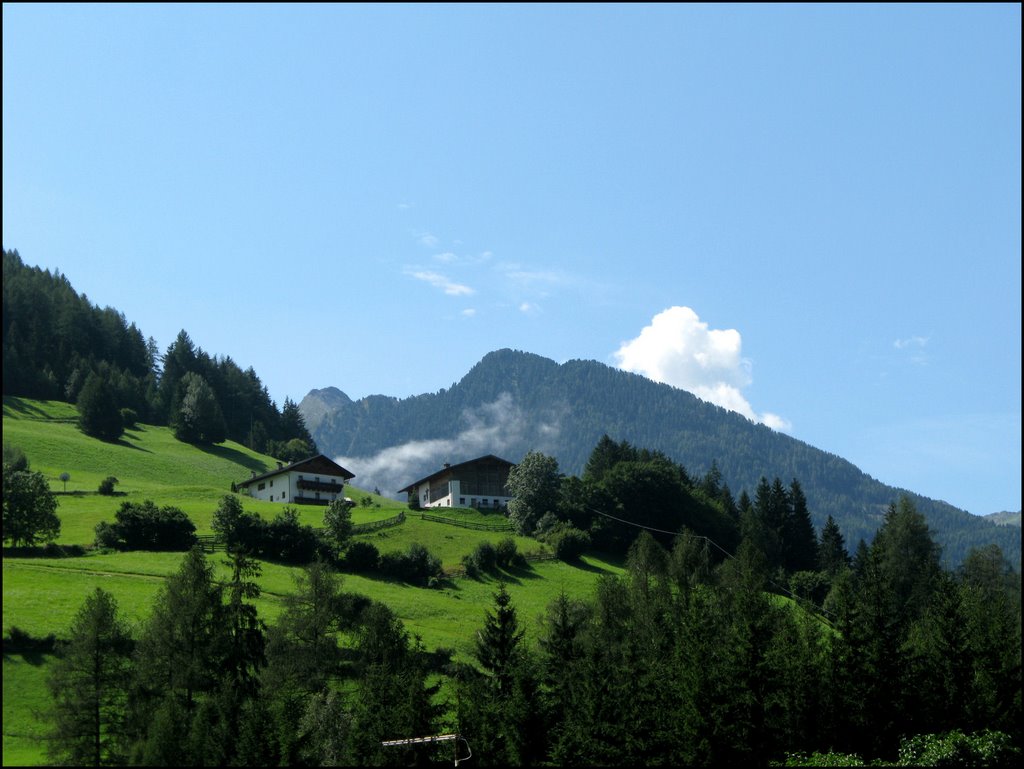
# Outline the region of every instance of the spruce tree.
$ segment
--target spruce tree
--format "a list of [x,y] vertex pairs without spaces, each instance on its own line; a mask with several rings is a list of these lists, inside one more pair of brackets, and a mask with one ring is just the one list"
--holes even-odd
[[135,654],[138,675],[133,700],[133,724],[138,740],[137,753],[168,758],[167,750],[187,739],[197,707],[201,701],[219,688],[228,641],[227,629],[222,604],[222,589],[213,578],[213,569],[198,548],[193,548],[183,559],[178,571],[169,579],[158,594],[151,614],[143,629]]
[[78,424],[84,434],[107,441],[114,441],[122,435],[124,430],[120,408],[113,390],[104,378],[92,371],[78,396],[77,407],[79,415]]
[[843,536],[836,521],[829,515],[822,530],[818,546],[818,568],[832,578],[841,570],[848,567],[850,563],[850,558],[846,550]]
[[794,478],[791,483],[787,495],[788,503],[783,533],[783,541],[786,571],[790,573],[815,570],[817,565],[817,542],[806,499],[799,481]]
[[53,730],[49,747],[50,757],[57,763],[94,766],[114,765],[123,762],[125,745],[125,710],[131,676],[131,640],[127,626],[119,614],[116,599],[98,587],[85,601],[72,622],[69,640],[62,645],[48,682],[53,701]]

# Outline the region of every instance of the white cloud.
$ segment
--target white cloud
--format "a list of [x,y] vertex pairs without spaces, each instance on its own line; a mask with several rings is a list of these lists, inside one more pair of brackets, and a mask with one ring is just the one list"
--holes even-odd
[[505,391],[493,402],[474,409],[465,409],[461,416],[463,426],[456,437],[418,440],[387,448],[369,457],[338,457],[337,462],[357,475],[355,481],[359,488],[380,488],[385,495],[394,495],[401,488],[441,468],[443,462],[460,462],[481,455],[492,453],[501,455],[532,435],[530,442],[544,447],[558,436],[560,420],[556,412],[539,415],[530,415],[517,405],[511,395]]
[[915,335],[902,339],[897,339],[893,341],[893,346],[896,350],[903,351],[908,355],[911,363],[922,366],[927,365],[929,360],[926,348],[931,338]]
[[740,391],[751,383],[750,362],[741,356],[741,336],[736,329],[719,330],[710,329],[690,307],[676,306],[657,314],[635,339],[623,343],[614,354],[619,368],[689,391],[701,399],[730,410],[777,430],[785,431],[791,428],[790,422],[771,412],[758,415]]
[[531,302],[525,301],[518,306],[519,311],[525,314],[531,314],[539,312],[539,306]]
[[456,261],[458,257],[454,253],[450,252],[443,252],[445,253],[435,254],[433,258],[437,261],[444,263],[451,263]]
[[924,348],[930,340],[930,337],[914,336],[903,339],[898,339],[893,342],[893,346],[899,350],[914,348]]
[[420,233],[417,233],[418,242],[422,245],[429,248],[435,248],[440,244],[440,240],[434,235],[428,232],[424,232]]
[[434,287],[442,290],[446,295],[453,296],[466,296],[475,294],[475,289],[466,285],[457,283],[445,276],[435,272],[410,270],[407,274],[416,279],[426,282]]
[[468,308],[461,311],[461,315],[465,317],[473,317],[477,314],[477,310],[474,308]]

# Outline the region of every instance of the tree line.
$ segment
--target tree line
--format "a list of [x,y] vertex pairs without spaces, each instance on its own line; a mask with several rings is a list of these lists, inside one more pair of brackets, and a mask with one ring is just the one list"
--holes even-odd
[[453,662],[451,650],[427,651],[386,605],[343,591],[341,577],[322,561],[304,568],[277,621],[268,626],[256,610],[258,563],[236,552],[226,561],[231,576],[220,585],[202,552],[191,550],[156,598],[149,616],[136,633],[125,624],[112,597],[98,588],[80,607],[50,678],[53,762],[81,765],[405,765],[450,760],[449,749],[424,744],[392,749],[381,742],[455,731],[467,740],[478,765],[765,765],[774,760],[806,765],[867,760],[920,764],[928,752],[948,744],[973,765],[1003,765],[1020,754],[1020,588],[996,547],[974,551],[957,572],[943,571],[925,524],[908,499],[893,504],[871,546],[863,546],[840,572],[830,620],[770,596],[762,553],[746,538],[735,556],[716,561],[705,540],[683,532],[667,548],[645,530],[629,545],[624,576],[603,575],[589,600],[560,596],[548,606],[531,644],[505,585],[499,584],[492,604],[472,631],[472,659]]
[[[752,498],[742,491],[737,501],[715,469],[696,479],[661,454],[602,439],[593,451],[583,478],[562,477],[552,459],[534,452],[509,477],[523,493],[508,514],[520,533],[574,535],[624,556],[625,575],[602,575],[589,599],[560,596],[549,605],[530,643],[508,591],[500,583],[480,626],[467,632],[472,659],[455,661],[450,649],[428,652],[387,607],[344,590],[333,564],[319,558],[304,569],[276,622],[268,626],[255,610],[259,564],[236,549],[230,557],[231,578],[220,586],[202,552],[192,550],[158,596],[147,622],[134,634],[121,622],[111,596],[95,592],[80,610],[50,684],[54,698],[52,760],[82,764],[391,765],[450,760],[448,749],[424,744],[389,748],[381,742],[455,731],[467,740],[479,765],[745,765],[880,762],[920,764],[955,757],[974,765],[1002,765],[1021,754],[1021,583],[997,546],[974,549],[956,571],[945,570],[927,522],[907,496],[891,504],[870,546],[862,539],[851,554],[833,520],[815,533],[798,482],[762,479]],[[242,547],[255,521],[227,497],[215,517],[215,526],[233,546]],[[352,530],[341,508],[324,522],[340,553]],[[721,547],[723,531],[735,548]]]
[[3,250],[3,394],[79,404],[80,424],[85,433],[107,440],[114,440],[137,421],[172,427],[180,440],[197,443],[217,443],[231,439],[262,453],[291,461],[316,453],[316,445],[296,404],[287,397],[280,411],[252,367],[244,370],[229,356],[212,356],[201,350],[183,329],[162,354],[152,336],[148,338],[118,310],[94,306],[84,294],[79,295],[63,274],[25,265],[17,251]]

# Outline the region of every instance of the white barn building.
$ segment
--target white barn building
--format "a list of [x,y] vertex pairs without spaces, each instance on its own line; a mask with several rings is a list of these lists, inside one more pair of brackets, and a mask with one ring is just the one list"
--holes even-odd
[[401,489],[399,493],[407,493],[410,506],[416,503],[422,508],[442,507],[505,508],[511,499],[506,488],[510,469],[514,467],[513,463],[493,455],[488,455],[454,465],[447,464],[440,470]]
[[260,474],[253,473],[252,477],[236,485],[239,491],[256,499],[297,504],[326,505],[335,500],[343,497],[343,489],[346,482],[353,478],[353,474],[324,455],[320,454],[288,465],[279,462],[276,469]]

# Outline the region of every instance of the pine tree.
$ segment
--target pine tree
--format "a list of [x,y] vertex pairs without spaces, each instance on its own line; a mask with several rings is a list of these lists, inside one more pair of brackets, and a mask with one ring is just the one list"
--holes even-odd
[[783,530],[783,542],[785,557],[785,567],[788,573],[815,570],[817,565],[817,542],[806,499],[799,481],[794,478],[790,485],[787,496],[788,502],[787,513]]
[[818,546],[818,568],[832,578],[842,570],[850,566],[850,558],[846,550],[842,532],[830,514],[822,530]]
[[105,378],[95,373],[90,373],[78,397],[77,406],[79,414],[78,424],[84,434],[107,441],[114,441],[122,435],[124,429],[119,405],[115,398],[115,394]]
[[475,646],[475,655],[482,668],[492,676],[498,695],[507,694],[510,690],[515,668],[521,653],[520,645],[525,633],[519,626],[516,612],[504,583],[500,583],[498,592],[494,594],[494,613],[487,612],[483,629],[478,631]]
[[227,439],[227,429],[224,417],[214,391],[201,375],[189,371],[182,379],[179,385],[181,396],[177,403],[177,410],[172,415],[171,422],[178,440],[189,443],[212,444],[221,443]]
[[[133,696],[133,719],[139,752],[167,758],[166,750],[186,739],[199,701],[219,689],[228,642],[227,629],[222,604],[222,590],[213,578],[213,569],[198,548],[193,548],[183,559],[180,567],[159,592],[149,619],[144,626],[136,651],[137,689]],[[153,731],[158,723],[161,729]]]
[[69,641],[63,646],[47,683],[53,698],[54,729],[49,750],[51,758],[58,763],[95,766],[123,763],[125,743],[125,709],[131,677],[131,640],[127,626],[119,615],[116,599],[98,587],[85,601],[72,622]]

